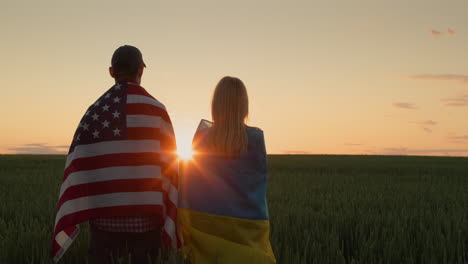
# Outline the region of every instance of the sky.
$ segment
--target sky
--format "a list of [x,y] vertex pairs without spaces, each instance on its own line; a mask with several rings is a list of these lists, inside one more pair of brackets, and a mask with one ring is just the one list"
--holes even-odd
[[248,124],[264,129],[268,154],[367,154],[468,156],[468,15],[468,0],[405,0],[243,1],[65,1],[0,1],[0,79],[2,83],[0,111],[0,153],[66,153],[74,132],[85,110],[114,83],[107,71],[113,51],[125,43],[141,49],[146,66],[141,86],[166,105],[175,127],[179,148],[189,148],[192,136],[200,119],[210,119],[210,100],[216,84],[225,74],[243,79],[249,93],[250,109]]

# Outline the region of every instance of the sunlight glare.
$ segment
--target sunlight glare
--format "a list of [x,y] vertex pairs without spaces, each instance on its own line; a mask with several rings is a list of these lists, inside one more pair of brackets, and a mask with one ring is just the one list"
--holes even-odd
[[188,149],[182,146],[179,146],[178,151],[178,155],[181,160],[191,160],[193,155],[193,150],[192,152],[191,148]]
[[188,134],[189,133],[184,133],[184,131],[180,131],[178,134],[176,129],[177,150],[177,153],[180,159],[183,160],[191,160],[193,155],[192,144],[192,135]]

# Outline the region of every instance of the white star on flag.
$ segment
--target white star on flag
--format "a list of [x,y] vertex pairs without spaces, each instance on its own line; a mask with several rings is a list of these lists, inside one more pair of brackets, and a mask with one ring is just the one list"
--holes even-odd
[[98,105],[99,107],[100,102],[98,101],[93,105],[97,107]]
[[98,120],[99,114],[98,116],[95,112],[93,116],[92,115],[93,120],[96,120],[94,121]]
[[110,97],[110,93],[107,93],[105,96],[106,99]]
[[112,113],[114,119],[115,118],[119,118],[120,113],[117,111],[116,111]]
[[79,141],[80,139],[80,134],[77,134],[76,141]]
[[107,104],[102,107],[103,111],[104,113],[104,111],[108,111],[109,107]]
[[93,134],[92,132],[94,138],[98,138],[99,136],[99,131],[95,130],[94,130]]
[[119,136],[120,134],[120,129],[117,128],[113,130],[114,136]]
[[82,125],[83,129],[83,130],[87,131],[89,126],[89,124],[85,123]]
[[113,100],[114,103],[120,103],[121,98],[117,97],[116,96]]
[[89,115],[89,111],[86,111],[85,116],[88,116]]
[[117,84],[116,86],[115,84],[115,89],[118,90],[121,88],[121,84]]
[[102,121],[103,128],[105,128],[109,127],[109,123],[110,124],[106,119],[103,123]]

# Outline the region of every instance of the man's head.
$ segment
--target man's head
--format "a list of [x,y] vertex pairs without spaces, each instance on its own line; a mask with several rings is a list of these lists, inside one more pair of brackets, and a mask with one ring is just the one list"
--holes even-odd
[[143,68],[146,67],[145,63],[143,61],[142,54],[135,46],[125,45],[118,48],[114,53],[111,60],[111,66],[109,70],[110,75],[117,81],[128,79],[134,80],[138,83],[140,83],[143,72]]

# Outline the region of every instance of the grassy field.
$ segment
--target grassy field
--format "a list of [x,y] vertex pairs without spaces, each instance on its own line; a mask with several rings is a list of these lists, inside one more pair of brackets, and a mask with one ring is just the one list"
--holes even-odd
[[[271,239],[273,248],[279,263],[468,263],[468,158],[367,156],[269,156],[270,182],[268,193],[272,230]],[[61,156],[0,156],[0,263],[50,263],[49,254],[56,204],[65,158]],[[60,263],[86,263],[87,226],[83,224],[81,234]]]

